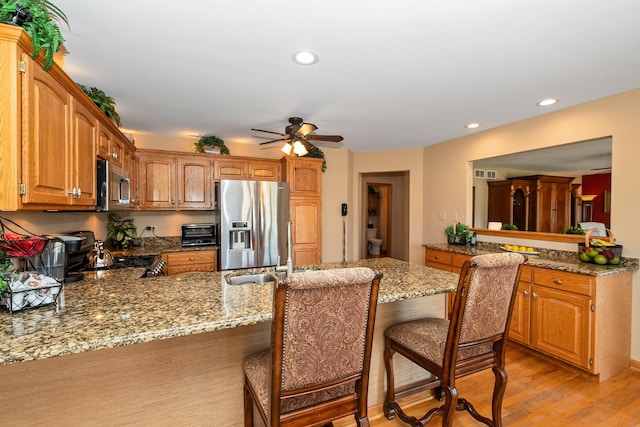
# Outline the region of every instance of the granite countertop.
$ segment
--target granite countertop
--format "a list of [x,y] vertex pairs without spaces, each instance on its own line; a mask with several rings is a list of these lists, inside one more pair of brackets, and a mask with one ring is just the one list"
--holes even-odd
[[[272,308],[272,285],[226,285],[221,272],[207,273],[190,273],[181,275],[140,278],[145,269],[133,268],[85,273],[84,280],[65,285],[65,308],[56,313],[52,305],[10,314],[0,307],[0,365],[126,345],[254,324],[271,320]],[[390,258],[380,258],[341,263],[327,263],[312,267],[323,269],[363,266],[384,272],[379,293],[379,304],[454,291],[457,285],[459,275]]]
[[[620,273],[630,271],[635,271],[639,269],[639,260],[635,258],[627,258],[623,257],[620,264],[616,266],[610,265],[600,265],[581,262],[578,258],[577,252],[563,251],[544,249],[538,249],[539,255],[526,255],[528,265],[581,274],[596,276],[600,276]],[[437,244],[424,244],[423,248],[440,250],[472,256],[500,252],[505,252],[500,248],[501,244],[491,243],[479,243],[475,246],[459,245],[453,245],[445,243]]]

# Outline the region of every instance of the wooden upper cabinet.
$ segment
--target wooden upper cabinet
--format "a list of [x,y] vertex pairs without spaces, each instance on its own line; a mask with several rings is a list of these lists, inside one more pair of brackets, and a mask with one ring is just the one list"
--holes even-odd
[[323,159],[300,157],[285,157],[282,159],[283,165],[283,181],[289,181],[291,196],[312,197],[320,197],[322,194],[322,165]]
[[96,153],[98,157],[107,160],[111,163],[123,168],[125,160],[125,148],[130,144],[121,140],[117,137],[104,125],[100,125],[99,128],[98,141]]
[[247,169],[248,165],[246,160],[227,158],[229,159],[216,159],[214,162],[214,179],[236,179],[240,180],[244,179],[248,179],[248,171]]
[[178,192],[177,198],[178,208],[191,209],[210,209],[213,207],[211,170],[211,161],[205,158],[199,157],[179,157],[177,166],[178,180],[177,188]]
[[232,158],[221,158],[219,157],[214,160],[214,179],[227,179],[273,181],[280,181],[280,166],[279,161],[266,159]]
[[138,150],[138,195],[141,209],[154,209],[171,210],[175,209],[196,210],[207,210],[213,208],[212,185],[212,171],[211,160],[206,156],[185,153],[144,150]]
[[28,127],[23,129],[23,151],[22,174],[25,190],[21,204],[39,204],[62,205],[69,204],[72,180],[71,176],[70,131],[69,127],[70,107],[71,98],[62,85],[24,54],[23,59],[27,67],[22,79],[23,93],[22,103],[23,123],[27,123]]
[[[0,210],[38,209],[85,210],[94,208],[96,199],[96,153],[100,152],[99,146],[111,147],[114,135],[125,138],[68,75],[55,63],[49,71],[42,70],[42,57],[32,58],[33,49],[30,38],[21,27],[0,24],[0,118],[0,153]],[[99,138],[103,124],[111,130]]]
[[248,167],[249,179],[264,181],[279,181],[281,176],[280,169],[280,163],[276,160],[268,160],[252,160],[248,162]]
[[73,172],[71,176],[72,193],[74,188],[76,192],[75,198],[72,194],[71,202],[75,205],[91,206],[96,204],[97,193],[96,182],[96,165],[95,156],[96,138],[98,126],[98,121],[83,105],[74,99],[72,99],[71,132],[71,145],[70,154],[72,158],[71,164]]
[[176,179],[176,161],[174,156],[154,153],[150,154],[139,152],[138,159],[139,195],[140,207],[144,209],[176,209],[175,191]]

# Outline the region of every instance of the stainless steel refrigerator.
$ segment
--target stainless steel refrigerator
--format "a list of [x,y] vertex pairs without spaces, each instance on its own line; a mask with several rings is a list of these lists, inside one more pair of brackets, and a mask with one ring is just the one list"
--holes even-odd
[[290,219],[289,206],[289,185],[285,182],[237,180],[221,180],[219,190],[220,214],[220,269],[224,270],[272,266],[285,263],[287,258],[287,226]]

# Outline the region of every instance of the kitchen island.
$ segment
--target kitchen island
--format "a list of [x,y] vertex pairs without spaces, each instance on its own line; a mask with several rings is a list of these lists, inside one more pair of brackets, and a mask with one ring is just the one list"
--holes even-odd
[[[246,355],[269,346],[273,288],[269,285],[226,285],[221,273],[192,273],[176,276],[141,278],[142,268],[88,273],[84,280],[65,286],[66,307],[57,314],[50,306],[12,314],[0,313],[0,365],[3,387],[0,393],[5,408],[2,425],[46,424],[51,425],[196,425],[239,426],[243,423],[241,361]],[[327,263],[315,267],[324,269],[363,266],[384,272],[380,288],[371,373],[369,403],[372,407],[382,402],[384,390],[384,365],[382,361],[383,331],[390,324],[428,315],[445,316],[444,294],[456,288],[458,275],[389,258],[381,258],[343,263]],[[398,383],[420,380],[425,375],[409,364],[399,362],[396,374]]]

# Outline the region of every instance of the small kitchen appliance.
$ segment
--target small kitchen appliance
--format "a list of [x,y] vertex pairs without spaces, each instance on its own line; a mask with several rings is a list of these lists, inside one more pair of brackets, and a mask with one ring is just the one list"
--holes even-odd
[[89,256],[89,265],[95,269],[99,269],[108,268],[112,266],[114,262],[111,252],[104,248],[104,242],[101,240],[96,240],[94,244],[94,248],[93,252]]
[[194,246],[199,246],[216,245],[218,242],[218,228],[216,224],[208,223],[200,223],[198,224],[186,224],[182,225],[182,240],[181,242],[183,247]]
[[96,209],[98,211],[122,210],[129,207],[131,194],[130,181],[127,171],[106,160],[98,159],[96,169],[97,194]]

